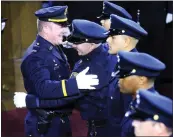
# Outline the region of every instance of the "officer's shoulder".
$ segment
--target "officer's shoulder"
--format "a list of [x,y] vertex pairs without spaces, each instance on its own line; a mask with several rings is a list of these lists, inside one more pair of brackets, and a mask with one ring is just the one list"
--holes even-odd
[[38,53],[32,53],[26,57],[23,61],[22,64],[25,65],[25,64],[28,65],[28,64],[33,63],[33,65],[38,63],[39,62],[44,62],[45,58],[44,60],[44,56],[42,56]]

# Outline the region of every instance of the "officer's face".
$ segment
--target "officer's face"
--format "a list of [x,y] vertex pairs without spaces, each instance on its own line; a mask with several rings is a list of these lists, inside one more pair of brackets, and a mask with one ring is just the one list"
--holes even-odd
[[116,35],[108,37],[107,41],[109,46],[109,51],[107,51],[111,54],[117,54],[118,51],[123,50],[124,50],[125,46],[125,40],[123,36],[121,35]]
[[120,92],[127,94],[135,94],[135,93],[137,90],[139,86],[139,76],[133,75],[123,78],[120,78],[118,84],[119,84]]
[[149,121],[142,121],[134,120],[132,124],[134,127],[135,136],[163,136],[167,136],[166,134],[164,135],[163,134],[164,125],[163,124],[161,125],[158,123],[153,121],[147,120]]
[[91,44],[89,43],[82,43],[80,44],[73,44],[72,47],[77,50],[79,56],[83,56],[86,55],[91,52],[92,48]]
[[111,25],[110,19],[104,19],[100,21],[101,25],[107,30],[111,29],[110,28],[110,23]]
[[52,41],[53,44],[58,45],[62,43],[64,32],[64,28],[61,26],[55,23],[52,23],[51,26],[49,34],[51,35]]

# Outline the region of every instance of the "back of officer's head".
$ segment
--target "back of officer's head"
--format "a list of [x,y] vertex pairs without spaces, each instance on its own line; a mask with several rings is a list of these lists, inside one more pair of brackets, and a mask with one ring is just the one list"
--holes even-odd
[[73,43],[73,48],[75,48],[78,52],[79,55],[85,55],[91,52],[100,45],[100,43],[104,41],[107,37],[108,36],[104,34],[106,31],[103,27],[98,24],[97,23],[86,20],[80,19],[76,19],[72,21],[72,30],[71,34],[67,39],[68,42]]
[[45,8],[40,9],[35,12],[35,16],[39,19],[37,19],[37,24],[38,34],[45,38],[47,40],[51,42],[52,44],[57,45],[61,43],[62,41],[63,34],[64,30],[64,27],[66,27],[67,21],[67,6],[55,6],[51,7]]
[[134,110],[130,110],[127,112],[129,117],[134,120],[132,125],[134,126],[135,130],[135,135],[138,136],[170,136],[172,133],[172,100],[169,98],[165,96],[159,94],[153,93],[147,90],[143,90],[141,89],[137,92],[136,99],[134,106]]
[[98,17],[96,18],[99,18],[102,25],[105,29],[109,30],[110,28],[110,23],[111,25],[110,20],[110,16],[111,14],[115,14],[128,19],[132,19],[132,16],[123,8],[122,7],[110,2],[106,1],[103,2],[103,7],[102,14]]
[[117,15],[112,14],[110,17],[111,22],[111,26],[108,33],[109,37],[108,37],[107,41],[110,47],[110,51],[109,49],[110,54],[115,54],[119,51],[122,50],[126,51],[130,51],[135,48],[137,44],[140,39],[148,34],[139,24],[129,19],[124,18]]
[[135,94],[137,90],[141,88],[144,89],[148,89],[154,86],[154,81],[156,77],[160,75],[161,71],[165,69],[165,64],[156,58],[148,54],[144,53],[134,52],[130,52],[120,51],[117,56],[118,56],[117,70],[120,72],[116,76],[120,78],[119,83],[121,92],[125,93],[134,94]]

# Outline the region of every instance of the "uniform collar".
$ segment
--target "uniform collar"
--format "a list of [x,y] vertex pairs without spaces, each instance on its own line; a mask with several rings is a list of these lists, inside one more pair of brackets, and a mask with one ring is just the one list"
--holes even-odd
[[37,35],[36,40],[36,44],[37,46],[41,46],[41,48],[44,48],[51,51],[54,47],[55,49],[55,46],[51,43],[42,37],[43,36]]
[[129,52],[138,52],[136,48],[134,48]]
[[156,92],[155,88],[154,87],[154,86],[150,88],[147,90],[150,92]]
[[57,47],[53,45],[53,44],[46,40],[42,37],[39,35],[37,35],[36,40],[36,44],[38,47],[39,45],[41,49],[48,50],[49,51],[55,56],[59,59],[66,62],[67,61],[62,58],[63,55],[64,56],[63,54],[61,57],[61,55],[60,51],[56,48]]

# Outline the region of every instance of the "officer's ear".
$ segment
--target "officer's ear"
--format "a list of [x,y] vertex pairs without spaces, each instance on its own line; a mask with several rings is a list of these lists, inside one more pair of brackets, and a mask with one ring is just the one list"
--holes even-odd
[[143,85],[147,82],[147,78],[144,76],[139,76],[139,84],[142,85]]
[[96,44],[94,43],[90,43],[90,48],[91,50],[94,49]]
[[125,43],[125,47],[128,47],[130,45],[131,41],[131,37],[124,35],[123,35]]
[[164,134],[165,132],[166,134],[166,127],[163,123],[159,122],[157,122],[154,124],[154,128],[158,135],[159,136],[163,136]]
[[49,33],[52,28],[51,23],[49,22],[42,22],[41,26],[42,24],[42,28],[44,32],[45,33]]

